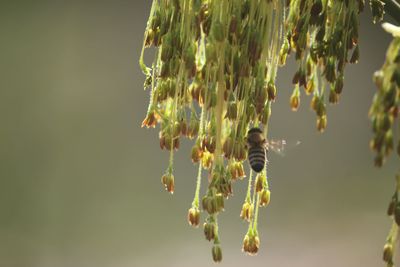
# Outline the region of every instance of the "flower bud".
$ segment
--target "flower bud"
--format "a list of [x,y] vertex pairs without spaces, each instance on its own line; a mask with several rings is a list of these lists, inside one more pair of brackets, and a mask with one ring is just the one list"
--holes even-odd
[[243,220],[250,221],[253,215],[253,208],[250,202],[248,201],[247,201],[243,204],[242,209],[240,215],[240,216]]
[[210,241],[215,238],[215,229],[216,231],[215,223],[213,222],[205,222],[203,226],[204,230],[204,234],[207,240]]
[[393,149],[394,147],[393,133],[392,130],[390,130],[386,132],[384,141],[385,143],[385,155],[389,155]]
[[172,194],[173,194],[174,190],[174,176],[171,174],[167,173],[163,175],[161,179],[162,184],[164,185],[166,190]]
[[188,210],[188,221],[190,225],[197,228],[199,226],[200,218],[200,212],[198,208],[197,207],[193,207]]
[[335,63],[335,59],[331,56],[326,63],[324,73],[325,77],[328,82],[332,83],[334,82],[336,78]]
[[339,75],[335,82],[334,86],[334,90],[337,94],[341,94],[342,90],[343,90],[344,82],[344,77],[342,73],[341,75]]
[[232,138],[228,137],[227,137],[223,145],[223,151],[226,158],[229,159],[232,157],[233,149],[233,143]]
[[393,248],[391,244],[390,243],[386,243],[384,246],[383,253],[383,260],[388,263],[392,262],[393,258]]
[[256,178],[256,181],[255,186],[256,192],[261,192],[265,186],[266,184],[266,177],[264,173],[259,173]]
[[325,115],[322,116],[317,118],[317,128],[319,132],[323,132],[326,129],[327,125],[327,116]]
[[212,156],[214,155],[207,151],[204,151],[202,155],[202,166],[206,169],[210,169],[212,165],[214,157]]
[[222,251],[220,246],[218,245],[214,245],[212,249],[212,255],[214,262],[221,262],[222,260]]
[[315,82],[314,78],[312,78],[308,80],[307,83],[305,90],[306,94],[309,95],[313,93],[315,89]]
[[279,53],[279,65],[281,66],[285,65],[288,53],[289,53],[289,43],[287,38],[285,38],[282,45],[281,49]]
[[397,201],[396,202],[396,198],[397,197],[393,196],[388,206],[387,213],[388,217],[389,216],[393,215],[396,207]]
[[155,113],[155,111],[151,110],[153,111],[149,111],[142,123],[142,127],[146,126],[148,128],[152,127],[153,129],[157,123],[157,117]]
[[275,101],[277,92],[277,90],[275,85],[271,80],[268,84],[267,88],[268,94],[268,99],[271,101]]
[[316,113],[317,111],[317,107],[318,109],[319,103],[320,101],[318,96],[314,95],[311,100],[310,105],[311,109],[315,111]]
[[247,254],[252,256],[257,254],[259,248],[260,242],[258,235],[258,234],[251,231],[252,232],[247,233],[243,241],[243,246],[242,250],[247,253]]
[[230,119],[231,120],[235,120],[237,117],[237,106],[235,102],[229,102],[227,107],[227,111],[225,117],[226,118]]
[[260,206],[267,206],[269,204],[270,200],[270,194],[271,194],[269,189],[266,189],[262,190],[260,197]]
[[204,145],[208,152],[213,153],[215,152],[216,146],[215,137],[211,136],[207,136],[204,140],[205,141]]
[[339,100],[339,95],[335,92],[337,91],[331,90],[330,89],[329,98],[329,103],[333,104],[337,104]]
[[300,99],[299,95],[298,90],[294,90],[294,91],[291,96],[290,99],[290,104],[292,111],[297,111],[300,104]]
[[192,147],[191,154],[191,158],[193,163],[195,163],[199,162],[202,157],[203,152],[198,144],[197,143]]

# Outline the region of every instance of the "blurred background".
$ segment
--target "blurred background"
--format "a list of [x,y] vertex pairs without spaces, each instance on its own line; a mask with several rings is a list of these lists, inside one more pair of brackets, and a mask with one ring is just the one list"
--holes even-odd
[[[160,178],[167,166],[168,153],[159,149],[158,130],[139,128],[147,110],[149,96],[142,86],[144,79],[137,62],[152,1],[52,1],[3,1],[0,10],[0,123],[0,267],[107,267],[150,266],[154,267],[213,266],[210,243],[205,240],[201,229],[195,230],[188,226],[186,216],[194,195],[196,170],[189,158],[191,143],[185,139],[175,161],[176,193],[172,196],[164,191]],[[368,147],[371,132],[367,113],[375,88],[370,77],[383,63],[386,49],[391,39],[379,26],[372,24],[370,14],[366,7],[360,26],[361,60],[358,65],[349,65],[346,70],[345,87],[339,104],[328,108],[328,128],[324,134],[318,134],[315,127],[316,116],[309,108],[309,98],[303,97],[301,109],[296,113],[290,111],[289,98],[292,88],[291,82],[295,69],[293,61],[279,72],[277,101],[274,105],[270,133],[271,137],[302,141],[301,145],[287,152],[285,157],[271,155],[269,169],[272,200],[268,208],[261,209],[259,226],[261,249],[256,257],[245,256],[240,249],[248,226],[238,217],[245,194],[246,181],[236,182],[233,195],[226,204],[226,211],[220,215],[220,233],[224,258],[220,266],[383,266],[381,252],[390,224],[386,208],[394,188],[394,175],[398,168],[398,159],[391,159],[380,171],[373,166],[373,156]]]

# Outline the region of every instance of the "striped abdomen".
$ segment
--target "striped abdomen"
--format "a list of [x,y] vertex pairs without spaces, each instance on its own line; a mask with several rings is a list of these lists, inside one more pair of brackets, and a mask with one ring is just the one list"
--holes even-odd
[[258,173],[262,171],[265,165],[266,161],[266,152],[264,146],[255,146],[250,148],[249,147],[248,156],[249,164],[254,171]]

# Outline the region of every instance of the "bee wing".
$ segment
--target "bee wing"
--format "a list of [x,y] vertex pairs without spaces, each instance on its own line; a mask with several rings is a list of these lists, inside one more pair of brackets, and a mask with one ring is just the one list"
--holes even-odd
[[289,142],[283,139],[279,140],[276,140],[272,139],[267,141],[267,147],[268,151],[272,151],[281,156],[285,156],[286,151],[297,146],[301,143],[300,141],[290,142],[292,141]]

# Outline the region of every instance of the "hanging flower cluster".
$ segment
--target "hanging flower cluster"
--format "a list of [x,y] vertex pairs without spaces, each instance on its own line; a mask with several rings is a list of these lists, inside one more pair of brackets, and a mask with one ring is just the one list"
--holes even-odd
[[[233,183],[246,177],[244,162],[247,157],[247,131],[254,127],[260,128],[266,140],[268,135],[268,124],[271,114],[271,106],[277,97],[276,79],[278,66],[285,64],[286,58],[291,52],[295,53],[299,68],[293,79],[294,89],[290,102],[293,111],[298,109],[300,102],[300,87],[304,87],[306,94],[313,94],[312,107],[318,115],[317,129],[323,132],[327,123],[325,98],[335,104],[343,87],[343,77],[344,67],[347,62],[357,62],[359,57],[358,38],[358,16],[364,5],[364,1],[302,0],[283,1],[277,0],[153,0],[150,16],[146,28],[140,63],[141,68],[146,77],[144,87],[150,89],[150,103],[142,126],[151,127],[160,126],[160,148],[169,151],[170,156],[169,165],[161,180],[167,191],[171,193],[175,190],[175,178],[173,174],[173,159],[175,151],[179,149],[181,138],[186,137],[195,141],[190,153],[193,163],[199,165],[194,199],[188,213],[189,224],[195,227],[199,226],[201,210],[207,213],[203,226],[205,238],[213,242],[212,253],[215,262],[222,261],[217,215],[224,210],[224,201],[233,193]],[[250,224],[243,240],[243,251],[251,255],[258,253],[260,242],[257,226],[259,207],[267,206],[271,200],[266,166],[259,174],[250,169],[247,180],[248,188],[240,216]],[[155,46],[155,57],[151,68],[146,66],[143,59],[145,48]],[[207,189],[200,201],[200,190],[204,170],[208,175]],[[329,97],[325,90],[329,86]],[[375,0],[370,3],[382,3]]]
[[[386,30],[393,34],[394,38],[389,47],[386,54],[386,60],[382,68],[374,73],[373,80],[378,89],[374,96],[370,111],[370,116],[372,124],[372,130],[374,135],[370,142],[370,148],[376,152],[375,161],[376,166],[381,167],[395,148],[399,157],[400,157],[400,70],[400,28],[386,23],[382,24]],[[388,267],[394,267],[393,256],[398,237],[400,222],[400,173],[396,177],[396,185],[387,210],[387,215],[391,217],[392,221],[392,226],[387,237],[383,252],[383,259],[387,264]],[[394,135],[396,123],[399,128],[397,139],[396,141]]]
[[373,102],[370,109],[370,116],[372,123],[372,128],[374,136],[370,143],[370,148],[376,151],[375,164],[380,167],[393,150],[396,149],[399,156],[400,156],[400,139],[395,141],[393,132],[395,131],[395,125],[400,123],[399,115],[400,111],[400,37],[395,37],[389,47],[386,56],[386,61],[380,70],[376,71],[373,78],[374,82],[378,89],[373,99]]

